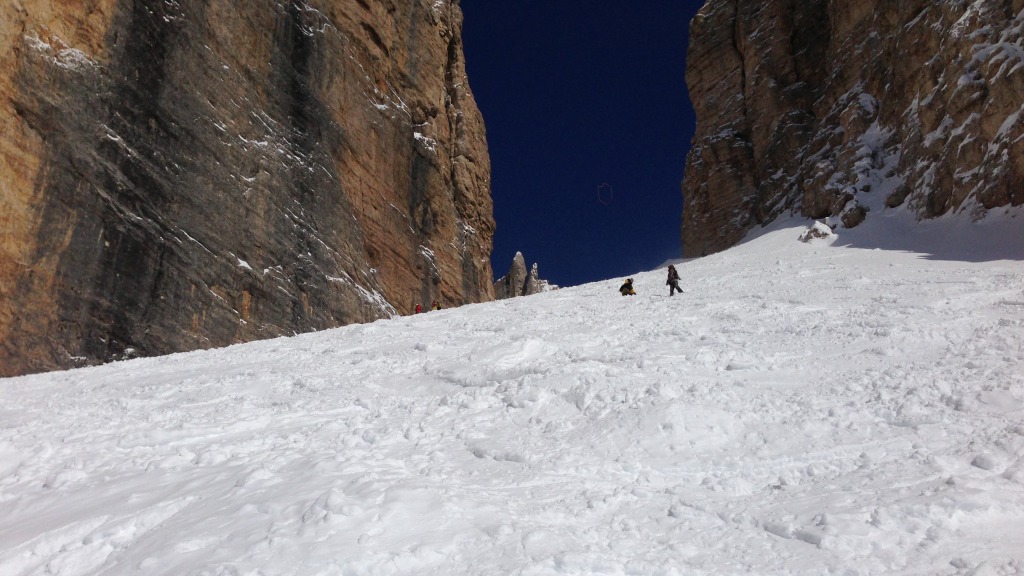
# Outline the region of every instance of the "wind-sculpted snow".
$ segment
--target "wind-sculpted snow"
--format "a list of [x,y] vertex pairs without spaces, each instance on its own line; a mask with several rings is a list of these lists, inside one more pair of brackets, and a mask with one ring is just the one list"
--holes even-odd
[[[872,248],[873,222],[822,241],[799,242],[803,226],[782,228],[727,252],[680,264],[684,294],[668,298],[664,270],[636,274],[637,297],[619,297],[617,279],[530,296],[205,352],[123,362],[90,369],[0,380],[0,575],[429,575],[1016,574],[1024,571],[1024,246],[1018,219],[1005,218],[1002,240],[992,236],[998,217],[973,226],[941,220],[921,225],[923,233],[956,238],[965,258]],[[999,260],[970,239],[974,231],[999,243]]]

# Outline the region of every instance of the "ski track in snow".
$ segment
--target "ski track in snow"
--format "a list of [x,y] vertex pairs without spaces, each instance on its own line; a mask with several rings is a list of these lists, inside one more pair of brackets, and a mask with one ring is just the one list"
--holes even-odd
[[95,368],[0,380],[0,575],[384,575],[999,574],[1024,574],[1024,267],[1019,259],[978,262],[930,259],[920,254],[796,242],[800,228],[778,229],[724,253],[679,264],[684,294],[668,298],[664,270],[635,274],[638,297],[620,297],[617,279],[532,296],[210,351],[117,363]]

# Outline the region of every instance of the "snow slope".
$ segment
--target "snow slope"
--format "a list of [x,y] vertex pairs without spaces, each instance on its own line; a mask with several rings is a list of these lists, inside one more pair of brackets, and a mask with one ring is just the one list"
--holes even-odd
[[788,225],[727,252],[679,265],[685,294],[668,298],[662,270],[635,275],[638,297],[619,297],[617,279],[521,298],[211,351],[119,363],[91,369],[0,380],[0,575],[423,575],[1024,574],[1024,214],[974,225],[943,219],[917,229],[933,241],[956,234],[939,255],[908,251],[869,225],[808,245],[796,240],[805,227]]

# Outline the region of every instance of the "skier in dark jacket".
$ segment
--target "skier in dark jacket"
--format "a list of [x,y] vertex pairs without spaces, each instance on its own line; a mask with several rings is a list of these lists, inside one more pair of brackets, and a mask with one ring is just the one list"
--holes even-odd
[[622,296],[633,295],[637,295],[633,287],[633,278],[628,278],[620,288],[619,290]]
[[677,271],[673,265],[668,265],[668,276],[666,284],[670,286],[670,296],[674,296],[675,290],[682,294],[682,291],[679,285],[680,277]]

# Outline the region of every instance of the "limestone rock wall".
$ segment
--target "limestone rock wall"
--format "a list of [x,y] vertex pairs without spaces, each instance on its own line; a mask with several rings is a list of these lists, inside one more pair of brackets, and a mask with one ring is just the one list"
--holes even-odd
[[770,221],[783,212],[794,211],[810,218],[832,217],[849,228],[887,208],[910,209],[923,219],[954,212],[968,212],[980,218],[988,208],[1024,204],[1024,49],[1024,0],[709,0],[691,23],[686,79],[698,121],[684,181],[683,252],[688,258],[721,250],[739,241],[750,228]]
[[451,305],[493,299],[490,253],[494,228],[484,127],[466,78],[461,41],[462,16],[457,0],[282,0],[268,1],[14,0],[0,8],[0,376],[97,363],[126,356],[170,353],[333,327],[412,311],[413,304],[439,298]]

